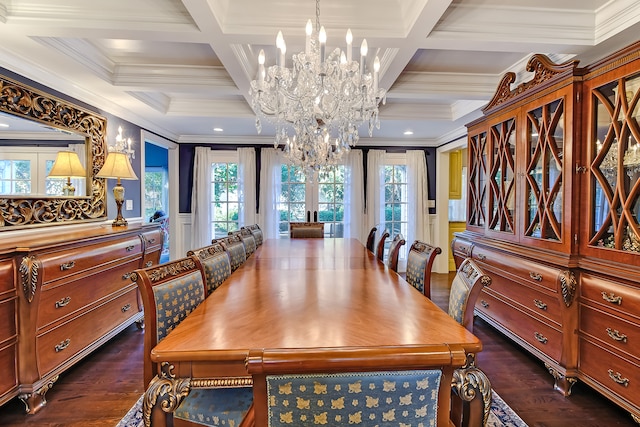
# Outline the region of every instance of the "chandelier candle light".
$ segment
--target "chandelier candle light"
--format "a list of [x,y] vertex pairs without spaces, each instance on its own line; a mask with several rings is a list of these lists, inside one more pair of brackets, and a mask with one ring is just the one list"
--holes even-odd
[[292,68],[286,68],[286,44],[281,31],[277,33],[276,46],[279,51],[275,65],[265,70],[265,55],[262,49],[259,54],[257,79],[251,82],[250,94],[253,108],[257,115],[256,126],[258,133],[262,131],[261,117],[272,122],[276,129],[274,147],[282,147],[286,160],[291,164],[301,167],[310,181],[314,173],[324,166],[333,165],[359,141],[358,127],[364,123],[368,123],[369,136],[373,135],[373,128],[379,128],[378,105],[385,100],[386,91],[379,88],[380,61],[376,55],[373,64],[373,73],[367,71],[367,60],[368,48],[366,39],[362,40],[359,63],[352,59],[353,36],[350,29],[346,32],[346,50],[336,48],[327,55],[326,48],[327,34],[319,19],[319,0],[316,0],[316,19],[315,32],[311,20],[306,23],[305,51],[292,55]]

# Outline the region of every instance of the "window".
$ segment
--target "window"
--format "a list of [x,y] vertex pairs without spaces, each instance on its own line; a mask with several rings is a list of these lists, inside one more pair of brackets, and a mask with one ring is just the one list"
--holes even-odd
[[325,223],[324,230],[325,237],[343,237],[344,205],[345,166],[339,165],[324,168],[316,174],[313,182],[306,182],[306,178],[300,167],[285,164],[281,165],[281,191],[278,210],[280,215],[279,229],[280,237],[288,237],[290,222],[316,221]]
[[144,217],[148,220],[158,211],[163,211],[166,215],[168,212],[168,175],[167,170],[161,167],[145,167],[145,207]]
[[[407,194],[407,165],[406,167],[404,156],[396,156],[388,155],[385,161],[384,172],[384,209],[385,219],[384,217],[385,228],[389,231],[390,236],[385,243],[385,257],[387,256],[388,248],[394,236],[401,232],[405,238],[407,238],[408,222],[408,212],[409,206]],[[406,247],[403,247],[400,253],[400,258],[404,260],[406,252]]]
[[212,215],[212,237],[217,238],[227,236],[230,231],[235,231],[239,229],[239,213],[240,207],[238,181],[238,161],[236,152],[215,152],[216,161],[211,164],[212,207],[211,211]]
[[[8,147],[2,147],[2,160],[0,160],[0,194],[6,195],[15,194],[25,195],[30,194],[39,194],[55,196],[63,194],[62,188],[65,182],[65,178],[46,178],[54,163],[59,147],[48,148],[39,147],[37,152],[26,152]],[[76,192],[76,195],[85,194],[81,191]]]

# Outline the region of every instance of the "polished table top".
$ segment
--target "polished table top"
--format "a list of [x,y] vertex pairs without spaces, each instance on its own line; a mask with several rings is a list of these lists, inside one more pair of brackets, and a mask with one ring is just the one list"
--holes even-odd
[[301,350],[325,348],[328,352],[345,348],[354,348],[366,350],[404,348],[424,345],[445,344],[472,353],[480,352],[482,346],[479,340],[399,276],[384,265],[356,239],[269,239],[237,270],[174,330],[152,350],[151,359],[156,362],[178,362],[177,376],[246,375],[244,362],[250,350],[281,349]]

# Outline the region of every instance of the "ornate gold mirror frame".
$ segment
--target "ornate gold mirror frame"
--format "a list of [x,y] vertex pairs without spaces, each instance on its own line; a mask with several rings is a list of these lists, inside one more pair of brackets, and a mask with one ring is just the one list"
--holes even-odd
[[94,178],[102,166],[106,155],[106,119],[71,103],[44,93],[38,90],[12,80],[0,75],[0,111],[45,124],[60,129],[84,135],[87,147],[87,187],[91,189],[90,194],[85,197],[22,197],[0,198],[0,231],[27,227],[73,223],[82,221],[106,219],[106,194],[105,179]]

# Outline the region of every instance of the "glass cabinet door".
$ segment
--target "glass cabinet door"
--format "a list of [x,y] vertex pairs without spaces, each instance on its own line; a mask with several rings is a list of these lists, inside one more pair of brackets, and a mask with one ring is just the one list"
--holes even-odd
[[591,186],[590,209],[591,218],[589,246],[603,247],[631,252],[640,252],[639,224],[640,208],[640,148],[637,143],[640,139],[640,129],[638,121],[640,114],[640,73],[604,85],[592,91],[593,101],[594,138],[591,142],[590,171]]
[[487,132],[482,132],[476,135],[470,136],[468,147],[469,165],[468,204],[468,209],[467,224],[471,226],[484,228],[486,220],[487,205],[486,186],[487,154]]
[[564,121],[564,103],[562,98],[528,112],[526,116],[526,165],[524,179],[526,206],[524,220],[524,236],[557,241],[562,241],[563,195],[563,173]]
[[516,201],[515,194],[516,190],[515,175],[516,135],[516,120],[512,118],[490,127],[491,153],[489,177],[489,207],[488,230],[506,232],[514,234],[514,218],[516,214]]

